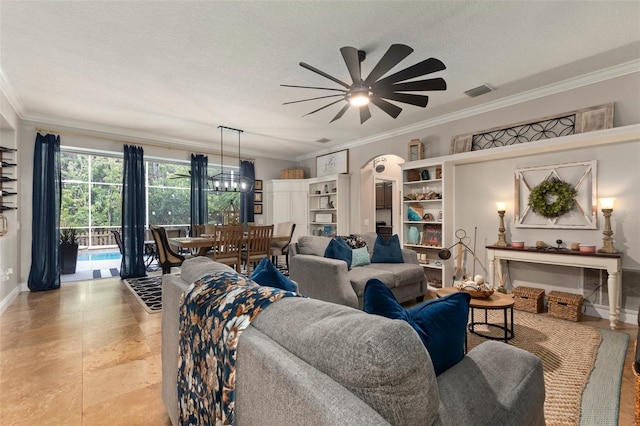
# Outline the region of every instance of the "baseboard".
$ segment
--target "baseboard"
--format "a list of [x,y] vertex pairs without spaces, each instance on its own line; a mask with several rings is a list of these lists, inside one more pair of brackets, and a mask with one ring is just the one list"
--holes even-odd
[[[601,305],[596,305],[594,306],[586,306],[584,314],[586,315],[609,319],[609,307]],[[634,311],[625,309],[621,309],[620,312],[619,321],[623,323],[632,324],[638,324],[638,311]]]
[[21,287],[17,285],[16,285],[10,293],[1,301],[0,302],[0,315],[14,302],[18,295],[21,291]]

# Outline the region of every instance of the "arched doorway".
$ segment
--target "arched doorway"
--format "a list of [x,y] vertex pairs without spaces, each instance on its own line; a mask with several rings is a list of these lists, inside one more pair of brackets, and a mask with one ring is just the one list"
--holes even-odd
[[405,162],[403,158],[393,154],[377,155],[362,166],[360,180],[361,199],[360,214],[362,219],[361,226],[362,232],[377,232],[390,235],[397,234],[401,228],[401,210],[400,189],[402,171],[399,165]]

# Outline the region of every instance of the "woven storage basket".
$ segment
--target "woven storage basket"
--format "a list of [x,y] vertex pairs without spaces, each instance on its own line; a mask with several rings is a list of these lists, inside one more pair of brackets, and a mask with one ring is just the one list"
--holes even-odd
[[542,312],[543,306],[544,291],[543,289],[521,286],[513,288],[514,300],[514,308],[516,309],[534,313]]
[[581,310],[583,298],[582,295],[556,291],[551,291],[548,295],[548,311],[549,315],[558,318],[574,321],[579,321],[581,317]]
[[421,176],[419,171],[415,170],[408,170],[407,173],[407,181],[412,182],[421,180]]
[[304,179],[304,169],[300,168],[292,168],[288,169],[281,169],[280,174],[280,178],[283,179]]

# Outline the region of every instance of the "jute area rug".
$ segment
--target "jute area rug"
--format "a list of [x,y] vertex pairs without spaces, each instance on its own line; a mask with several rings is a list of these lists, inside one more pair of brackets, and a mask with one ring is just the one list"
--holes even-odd
[[[514,310],[514,337],[509,343],[536,355],[542,359],[543,364],[546,396],[544,410],[547,425],[617,424],[621,375],[628,342],[628,335],[598,329],[578,323],[553,318],[544,313],[536,314]],[[590,408],[584,413],[583,394],[589,381],[590,394],[595,391],[601,400],[602,408],[594,411]],[[487,340],[468,332],[468,350]],[[502,311],[489,311],[489,322],[499,324],[503,321]],[[499,336],[504,334],[492,327],[475,326],[484,334]],[[613,383],[608,392],[598,391],[599,381]],[[603,362],[596,363],[596,359],[611,355],[612,350],[617,355]],[[476,309],[476,321],[483,317],[483,311]],[[595,412],[600,419],[583,418],[581,423],[581,416],[592,416]],[[603,376],[602,368],[609,370]],[[586,398],[592,403],[594,398]],[[596,364],[600,365],[594,373]],[[604,338],[605,344],[600,348]]]

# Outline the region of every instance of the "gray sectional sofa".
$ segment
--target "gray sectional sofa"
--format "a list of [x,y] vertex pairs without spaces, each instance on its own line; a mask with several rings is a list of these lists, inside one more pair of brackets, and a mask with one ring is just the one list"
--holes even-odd
[[[315,236],[301,236],[297,242],[290,245],[289,254],[289,270],[290,278],[298,283],[301,293],[312,298],[362,309],[364,288],[369,278],[378,278],[389,287],[398,301],[403,302],[424,297],[427,287],[423,267],[419,265],[416,251],[403,249],[402,254],[405,263],[374,263],[363,266],[358,266],[348,270],[345,261],[323,257],[331,238]],[[371,256],[377,234],[372,232],[361,235]]]
[[[486,342],[471,351],[457,364],[436,378],[429,355],[415,331],[405,322],[367,314],[357,309],[307,298],[285,298],[269,306],[255,318],[239,339],[236,379],[235,425],[315,425],[544,425],[544,386],[541,361],[533,355],[503,343]],[[189,284],[206,274],[218,269],[232,269],[205,258],[185,260],[180,275],[163,276],[162,351],[162,389],[163,399],[173,424],[178,424],[177,392],[178,325],[180,296]]]

